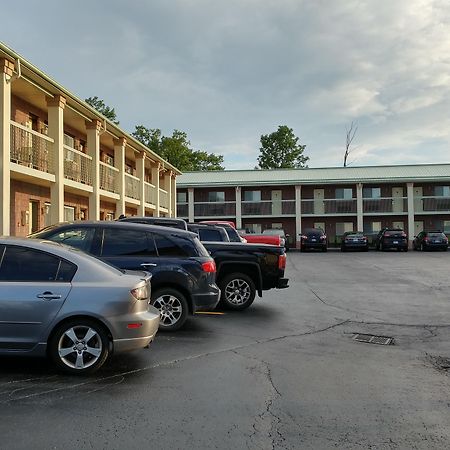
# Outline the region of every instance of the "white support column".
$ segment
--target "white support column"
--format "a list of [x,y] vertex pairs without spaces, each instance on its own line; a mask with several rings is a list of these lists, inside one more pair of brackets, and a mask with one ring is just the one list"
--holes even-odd
[[355,231],[363,231],[364,224],[363,209],[363,187],[362,183],[358,183],[356,186],[357,211],[357,230]]
[[194,212],[195,214],[194,203],[194,188],[188,188],[188,221],[190,222],[194,222],[195,217]]
[[160,189],[159,177],[160,163],[156,161],[155,165],[152,165],[151,171],[152,183],[155,187],[155,212],[154,216],[159,218],[160,214],[159,210],[160,204],[160,196],[159,187]]
[[118,139],[114,139],[113,143],[114,145],[114,165],[119,171],[117,175],[117,185],[118,193],[120,197],[116,202],[116,210],[115,214],[117,219],[121,215],[125,215],[125,150],[127,142],[125,138],[120,138]]
[[145,215],[145,162],[146,156],[145,152],[140,152],[136,159],[136,164],[137,176],[140,180],[139,185],[139,193],[140,203],[138,209],[138,215],[144,217]]
[[295,233],[294,242],[297,248],[301,247],[300,246],[301,238],[300,240],[300,235],[302,230],[301,207],[301,190],[302,186],[300,185],[296,185],[295,188],[295,225],[296,223],[295,229]]
[[169,217],[172,217],[172,212],[171,208],[172,204],[172,185],[171,181],[172,175],[172,171],[168,170],[164,175],[164,188],[167,192],[168,205]]
[[414,197],[414,183],[410,182],[411,183],[407,183],[407,197],[408,219],[408,235],[409,247],[412,248],[412,242],[414,238],[415,226],[415,220]]
[[102,124],[99,120],[94,120],[91,122],[86,122],[87,136],[87,149],[88,153],[92,158],[92,168],[93,172],[92,176],[93,184],[93,191],[89,196],[89,220],[100,220],[100,196],[99,192],[100,188],[100,132]]
[[10,148],[11,144],[10,140],[11,126],[10,122],[11,114],[11,86],[10,82],[14,71],[14,64],[10,61],[2,58],[0,61],[0,192],[2,201],[0,203],[0,235],[10,235],[10,210],[11,206],[10,201]]
[[173,173],[171,180],[171,190],[172,194],[171,203],[172,212],[171,217],[177,217],[177,200],[176,181],[176,175]]
[[66,99],[59,95],[52,98],[47,98],[48,112],[48,136],[53,139],[53,154],[55,177],[55,182],[51,187],[50,193],[51,199],[51,223],[54,224],[64,221],[64,110],[66,103]]
[[242,228],[242,213],[241,192],[241,187],[237,186],[235,189],[236,194],[235,198],[236,216],[236,226],[238,229]]

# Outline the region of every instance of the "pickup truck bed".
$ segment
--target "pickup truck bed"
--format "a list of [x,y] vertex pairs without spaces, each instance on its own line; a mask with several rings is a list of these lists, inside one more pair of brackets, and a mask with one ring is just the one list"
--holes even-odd
[[241,310],[251,306],[257,292],[261,298],[262,291],[276,288],[280,289],[288,287],[288,279],[284,277],[286,257],[283,247],[263,244],[235,243],[231,242],[202,242],[214,259],[217,267],[217,283],[221,289],[221,304],[231,309]]

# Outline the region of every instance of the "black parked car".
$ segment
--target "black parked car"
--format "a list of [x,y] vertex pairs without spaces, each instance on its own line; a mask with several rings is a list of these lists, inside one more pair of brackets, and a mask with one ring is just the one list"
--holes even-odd
[[230,242],[229,237],[224,227],[220,226],[192,223],[188,223],[187,226],[189,231],[196,233],[199,237],[200,241],[205,242]]
[[328,251],[327,250],[327,237],[322,229],[311,228],[309,229],[305,229],[301,236],[301,246],[300,248],[302,252],[308,249],[319,249],[324,252]]
[[384,228],[378,233],[375,239],[375,245],[376,249],[381,251],[394,248],[400,251],[402,250],[406,252],[408,251],[408,240],[407,235],[402,229]]
[[246,242],[245,238],[240,236],[240,235],[236,229],[229,223],[225,221],[201,221],[200,224],[206,224],[220,226],[224,228],[227,233],[229,237],[229,241],[232,242]]
[[155,217],[149,217],[131,216],[117,219],[120,221],[138,223],[161,226],[176,228],[183,230],[187,230],[187,223],[182,219],[175,218]]
[[146,270],[152,273],[151,286],[151,302],[161,313],[160,330],[173,331],[178,329],[185,323],[188,313],[213,310],[219,301],[220,291],[215,283],[216,271],[215,262],[194,233],[173,228],[154,226],[118,221],[81,221],[50,226],[30,236],[33,238],[46,239],[67,244],[91,254],[121,269]]
[[364,236],[362,232],[345,232],[342,237],[341,246],[341,251],[343,252],[354,249],[359,249],[364,251],[368,251],[369,247],[368,238]]
[[417,235],[413,241],[413,246],[414,250],[419,250],[423,251],[427,250],[436,249],[440,250],[447,251],[448,247],[448,238],[443,232],[439,231],[422,231]]

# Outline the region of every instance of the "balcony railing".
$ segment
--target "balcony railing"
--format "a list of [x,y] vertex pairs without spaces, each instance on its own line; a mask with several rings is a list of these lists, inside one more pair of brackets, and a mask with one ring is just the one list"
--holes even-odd
[[216,202],[194,203],[194,215],[198,217],[211,217],[209,216],[218,217],[224,217],[235,216],[236,212],[236,206],[234,201],[232,202]]
[[414,204],[415,202],[415,212],[450,212],[450,197],[435,196],[433,197],[428,197],[416,198]]
[[107,191],[114,193],[118,193],[117,182],[117,178],[119,173],[118,169],[105,163],[100,161],[99,165],[100,177],[100,188]]
[[188,211],[188,203],[178,203],[177,206],[177,216],[180,217],[184,218],[185,217],[187,218],[189,214]]
[[242,203],[242,216],[272,216],[295,215],[295,200],[281,200],[277,201],[269,200],[254,202],[244,201]]
[[92,157],[81,152],[69,146],[64,145],[64,178],[92,186]]
[[363,213],[407,213],[407,197],[388,197],[387,198],[367,199],[368,198],[363,199]]
[[151,204],[156,204],[156,189],[154,185],[150,183],[146,182],[144,182],[145,202]]
[[356,199],[309,199],[307,200],[302,200],[301,205],[301,211],[302,215],[307,215],[350,214],[356,214],[357,210],[357,206]]
[[138,200],[140,199],[139,191],[140,183],[140,179],[134,176],[127,173],[125,173],[125,196]]
[[159,191],[160,199],[160,207],[162,207],[168,209],[169,209],[169,201],[168,192],[165,190],[160,188],[160,193]]
[[30,129],[11,120],[11,143],[10,160],[15,163],[41,171],[53,174],[55,173],[54,162],[53,140],[47,136]]

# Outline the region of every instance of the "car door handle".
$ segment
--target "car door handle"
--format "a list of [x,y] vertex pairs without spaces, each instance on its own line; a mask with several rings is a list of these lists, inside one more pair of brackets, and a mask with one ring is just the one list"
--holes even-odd
[[61,299],[62,296],[59,294],[54,294],[51,292],[47,291],[40,294],[39,295],[38,293],[37,298],[48,300],[59,299]]
[[139,265],[141,265],[141,267],[155,267],[158,265],[155,263],[143,263]]

